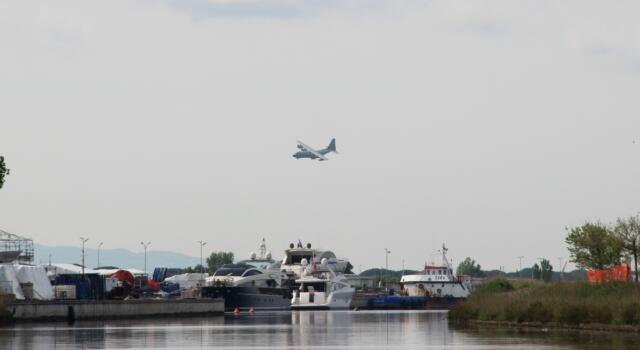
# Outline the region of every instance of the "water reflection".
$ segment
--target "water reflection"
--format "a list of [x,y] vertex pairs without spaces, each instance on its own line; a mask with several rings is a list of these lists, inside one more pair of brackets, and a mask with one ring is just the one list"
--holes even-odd
[[580,349],[640,349],[640,336],[633,334],[554,331],[548,332],[486,327],[449,327],[445,312],[424,311],[384,312],[366,311],[300,312],[279,312],[192,318],[91,322],[83,321],[69,327],[66,323],[34,324],[22,324],[0,329],[0,349],[50,349],[155,348],[200,348],[205,349],[228,348],[347,348],[352,349],[391,348],[414,349],[434,348],[497,349],[539,349],[543,348]]

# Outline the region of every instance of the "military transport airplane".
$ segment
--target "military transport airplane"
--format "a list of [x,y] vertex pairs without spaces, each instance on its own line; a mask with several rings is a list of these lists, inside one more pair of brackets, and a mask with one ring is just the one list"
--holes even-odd
[[335,137],[326,148],[318,150],[313,149],[300,141],[297,141],[297,148],[301,150],[297,152],[292,156],[297,159],[304,158],[317,159],[320,161],[325,161],[329,159],[323,156],[330,152],[338,153],[336,150]]

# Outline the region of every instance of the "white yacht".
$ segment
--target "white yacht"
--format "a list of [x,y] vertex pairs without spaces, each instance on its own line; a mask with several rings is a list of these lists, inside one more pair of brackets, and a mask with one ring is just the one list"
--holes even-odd
[[279,264],[271,258],[271,254],[266,251],[266,245],[263,238],[260,248],[260,257],[254,253],[250,253],[250,259],[241,261],[237,263],[223,265],[211,276],[206,278],[206,285],[203,289],[203,295],[210,297],[224,297],[226,310],[231,311],[235,309],[275,310],[290,309],[291,290],[287,275],[279,269]]
[[446,255],[447,249],[443,243],[441,252],[442,254],[442,265],[425,265],[423,272],[419,274],[403,275],[400,281],[403,293],[410,296],[418,296],[434,298],[443,298],[466,299],[472,290],[471,279],[467,276],[455,276]]
[[327,259],[323,259],[320,264],[319,268],[309,265],[305,258],[300,262],[304,269],[303,275],[295,281],[298,287],[294,290],[291,306],[292,310],[323,309],[349,309],[355,290],[348,282],[346,278],[343,274],[334,272],[328,265]]
[[[289,249],[285,250],[283,259],[281,263],[280,269],[288,274],[290,278],[301,278],[306,267],[302,265],[302,261],[305,260],[312,267],[316,269],[323,269],[327,272],[329,268],[336,273],[343,273],[347,272],[350,263],[346,260],[337,258],[335,254],[331,251],[323,251],[312,248],[310,242],[305,246],[299,241],[297,246],[292,243],[290,244]],[[324,267],[320,265],[323,260],[326,260],[326,264]]]

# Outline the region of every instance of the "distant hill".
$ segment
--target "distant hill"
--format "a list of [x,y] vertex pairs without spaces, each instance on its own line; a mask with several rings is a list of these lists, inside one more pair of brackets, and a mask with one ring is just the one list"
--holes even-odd
[[[50,256],[53,263],[81,263],[81,248],[72,246],[49,246],[34,244],[35,256],[35,263],[48,263]],[[144,252],[134,252],[124,249],[100,249],[100,265],[105,266],[115,266],[123,268],[132,268],[144,270]],[[147,270],[151,272],[154,267],[175,267],[182,268],[190,266],[194,266],[200,263],[200,258],[174,252],[149,250],[147,253]],[[96,267],[97,263],[97,249],[93,248],[85,248],[85,265],[88,267]]]
[[396,277],[399,279],[402,275],[407,274],[413,274],[418,273],[418,271],[410,270],[401,270],[397,271],[389,270],[378,268],[373,268],[364,271],[360,273],[360,276],[370,277],[374,277],[374,278],[386,276],[391,277]]
[[[532,274],[532,268],[525,268],[518,272],[510,272],[506,273],[499,270],[495,270],[483,271],[486,277],[493,278],[491,277],[524,278],[531,278]],[[552,280],[555,281],[564,280],[569,281],[582,280],[586,280],[586,270],[575,270],[562,273],[555,271],[552,272]]]
[[[397,271],[374,268],[363,271],[360,275],[363,276],[378,278],[385,277],[392,279],[399,279],[404,274],[413,274],[420,273],[423,271],[405,270],[401,270]],[[519,272],[510,272],[506,273],[499,270],[488,270],[483,272],[487,278],[499,277],[514,278],[531,278],[531,268],[526,268]],[[552,275],[552,280],[556,281],[561,280],[571,281],[578,280],[586,280],[586,270],[575,270],[573,271],[562,273],[554,271]]]

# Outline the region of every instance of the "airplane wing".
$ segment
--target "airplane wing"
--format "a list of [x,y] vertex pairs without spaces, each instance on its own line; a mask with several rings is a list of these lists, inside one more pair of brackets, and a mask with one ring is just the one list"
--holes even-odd
[[329,159],[323,156],[325,155],[323,155],[314,149],[305,144],[300,141],[297,141],[298,145],[302,147],[305,150],[311,153],[317,157],[320,159],[318,160],[325,161]]

